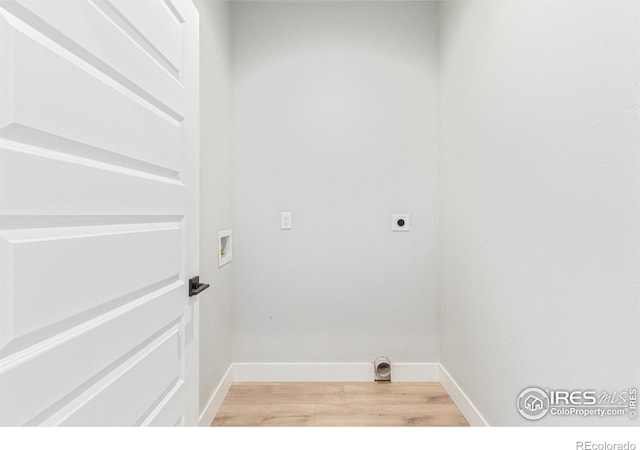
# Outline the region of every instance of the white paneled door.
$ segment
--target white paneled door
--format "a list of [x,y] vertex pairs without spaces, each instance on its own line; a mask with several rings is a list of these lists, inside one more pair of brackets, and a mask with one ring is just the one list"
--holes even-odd
[[188,278],[197,275],[198,51],[198,18],[194,5],[188,0],[1,0],[0,11],[0,425],[76,425],[113,426],[197,424],[197,297],[188,297]]

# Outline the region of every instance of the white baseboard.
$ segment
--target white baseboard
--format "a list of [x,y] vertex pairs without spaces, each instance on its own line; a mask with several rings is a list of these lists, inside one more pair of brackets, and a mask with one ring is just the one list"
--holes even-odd
[[[365,382],[374,380],[372,363],[234,363],[234,381],[245,382]],[[439,373],[439,363],[392,363],[392,381],[438,381]]]
[[440,374],[439,376],[440,382],[470,425],[480,427],[487,427],[489,425],[461,388],[442,365],[440,365]]
[[211,396],[206,406],[199,416],[199,426],[207,427],[211,425],[231,386],[234,380],[234,374],[233,365],[230,365],[225,374]]
[[437,363],[392,363],[392,381],[403,382],[435,382],[439,381],[439,371],[440,365]]

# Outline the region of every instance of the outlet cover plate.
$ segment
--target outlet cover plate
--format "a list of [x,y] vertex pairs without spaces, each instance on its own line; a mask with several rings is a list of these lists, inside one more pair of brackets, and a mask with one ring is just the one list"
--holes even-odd
[[280,229],[283,230],[291,230],[292,228],[292,213],[290,212],[281,212],[281,216]]

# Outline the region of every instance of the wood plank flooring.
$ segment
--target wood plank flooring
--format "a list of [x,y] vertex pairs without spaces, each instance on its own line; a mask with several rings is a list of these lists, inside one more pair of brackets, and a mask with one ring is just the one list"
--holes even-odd
[[466,421],[440,383],[407,383],[403,382],[383,383],[234,383],[220,408],[212,426],[469,426]]

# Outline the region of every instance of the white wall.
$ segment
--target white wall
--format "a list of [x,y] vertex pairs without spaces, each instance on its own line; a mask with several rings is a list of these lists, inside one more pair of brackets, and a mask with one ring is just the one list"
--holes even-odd
[[[437,219],[437,5],[429,3],[377,2],[335,3],[331,2],[279,3],[239,3],[232,5],[232,33],[234,140],[234,253],[233,358],[235,362],[368,362],[383,353],[397,362],[438,362],[439,342],[435,238]],[[391,233],[391,213],[411,213],[411,233]],[[293,212],[293,231],[279,230],[280,211]]]
[[217,231],[232,228],[231,190],[232,186],[232,157],[230,141],[230,51],[229,7],[227,2],[202,0],[195,3],[200,13],[200,50],[201,110],[200,143],[201,147],[200,204],[201,219],[200,224],[200,276],[202,282],[210,283],[211,287],[200,295],[200,411],[204,409],[231,363],[231,307],[233,262],[218,269]]
[[[525,387],[622,390],[637,385],[640,379],[639,305],[640,244],[639,235],[640,179],[639,175],[640,122],[638,22],[638,2],[445,2],[442,8],[441,111],[442,363],[492,425],[526,425],[514,408],[517,395]],[[544,418],[537,425],[633,424],[629,419]]]

